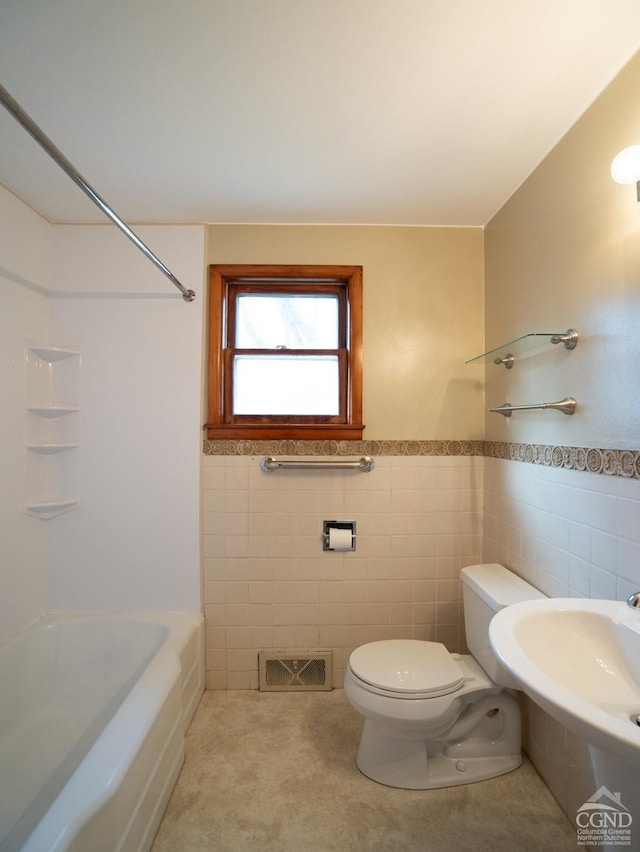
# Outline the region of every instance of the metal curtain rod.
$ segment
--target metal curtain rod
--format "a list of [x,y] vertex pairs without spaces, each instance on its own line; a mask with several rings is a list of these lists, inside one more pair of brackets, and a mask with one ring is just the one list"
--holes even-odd
[[0,100],[4,106],[22,126],[65,172],[89,197],[103,212],[181,292],[185,301],[190,302],[194,300],[196,295],[194,291],[186,288],[168,268],[124,222],[98,194],[48,137],[14,99],[2,85],[0,85]]
[[557,402],[523,405],[511,405],[507,403],[499,407],[489,408],[490,412],[500,413],[506,417],[510,417],[513,411],[526,410],[530,410],[551,409],[559,411],[566,415],[574,415],[577,405],[577,401],[571,397],[567,397]]
[[278,468],[303,469],[352,469],[359,470],[363,472],[369,472],[374,469],[375,462],[371,457],[365,456],[357,460],[300,460],[278,459],[271,457],[265,457],[261,460],[260,465],[261,469],[266,472],[272,471]]

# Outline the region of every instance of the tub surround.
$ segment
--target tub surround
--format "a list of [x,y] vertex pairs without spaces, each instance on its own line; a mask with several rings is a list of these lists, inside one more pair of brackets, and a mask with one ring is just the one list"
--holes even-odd
[[[201,605],[199,534],[201,422],[202,292],[205,226],[140,226],[140,236],[201,296],[189,305],[112,225],[59,225],[48,222],[0,186],[0,385],[3,401],[3,441],[0,450],[0,538],[3,543],[0,643],[46,612],[106,609],[117,611],[197,611]],[[29,384],[24,346],[36,342],[81,351],[79,393],[57,402],[82,407],[70,416],[79,429],[69,440],[80,445],[58,457],[41,457],[24,445],[35,441],[30,429],[36,418],[26,407],[44,402]],[[77,499],[80,507],[47,521],[25,514],[25,505],[51,496]],[[61,480],[51,490],[44,479],[50,466]],[[56,364],[65,371],[70,361]]]

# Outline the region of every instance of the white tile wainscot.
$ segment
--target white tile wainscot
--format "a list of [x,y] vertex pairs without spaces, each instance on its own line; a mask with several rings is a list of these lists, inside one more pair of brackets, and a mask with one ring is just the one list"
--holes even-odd
[[[203,509],[205,610],[207,630],[207,684],[209,688],[257,688],[257,651],[262,648],[328,648],[334,651],[334,686],[341,686],[345,664],[352,649],[365,642],[394,637],[436,639],[454,651],[464,647],[459,572],[464,565],[479,561],[481,550],[481,506],[483,459],[478,456],[376,456],[373,472],[283,470],[266,473],[260,470],[258,456],[209,456],[204,457]],[[328,519],[357,521],[357,549],[353,553],[322,552],[322,521]]]

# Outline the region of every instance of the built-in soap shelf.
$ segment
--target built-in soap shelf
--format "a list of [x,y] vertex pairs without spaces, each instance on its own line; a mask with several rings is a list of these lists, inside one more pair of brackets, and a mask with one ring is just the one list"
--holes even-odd
[[35,345],[28,345],[28,350],[34,353],[40,359],[51,364],[59,361],[74,357],[79,357],[81,353],[78,349],[74,349],[59,346],[41,345],[33,344]]
[[466,361],[467,365],[490,359],[497,365],[503,364],[508,370],[512,368],[517,356],[528,355],[541,348],[544,344],[549,343],[554,345],[563,344],[565,349],[572,350],[577,346],[579,335],[576,329],[570,328],[563,332],[535,332],[522,335],[512,340],[491,349]]
[[59,417],[79,411],[79,407],[61,406],[53,406],[44,405],[40,406],[29,406],[27,410],[43,418],[50,419]]
[[79,505],[79,501],[75,500],[55,500],[53,501],[47,501],[39,503],[30,503],[25,506],[25,513],[43,519],[49,519],[66,512],[70,511]]
[[41,443],[31,444],[27,443],[26,445],[29,450],[45,455],[50,455],[76,448],[80,445],[76,442],[72,443]]
[[70,347],[36,343],[27,343],[25,351],[27,414],[25,446],[29,454],[27,461],[27,492],[35,496],[25,506],[25,513],[43,519],[50,519],[79,506],[78,498],[69,494],[77,490],[77,457],[75,453],[79,446],[79,427],[80,349]]

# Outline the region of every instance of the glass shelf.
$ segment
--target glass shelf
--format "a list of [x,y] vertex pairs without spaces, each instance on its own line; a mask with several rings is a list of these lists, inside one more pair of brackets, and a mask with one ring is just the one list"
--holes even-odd
[[[516,356],[530,353],[539,348],[546,343],[557,344],[562,343],[566,349],[572,349],[576,347],[579,335],[576,330],[571,328],[561,332],[549,332],[527,333],[508,342],[491,349],[486,352],[465,361],[466,364],[473,364],[490,358],[497,364],[504,363],[507,368],[512,365]],[[511,363],[507,360],[511,356]]]

